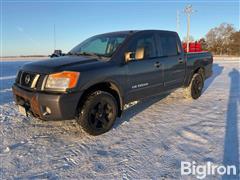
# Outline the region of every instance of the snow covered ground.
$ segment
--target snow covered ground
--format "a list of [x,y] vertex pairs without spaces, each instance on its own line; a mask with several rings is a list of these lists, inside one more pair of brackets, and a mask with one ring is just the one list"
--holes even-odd
[[[147,178],[158,179],[191,179],[195,176],[180,176],[180,161],[194,161],[198,164],[203,164],[209,161],[216,164],[232,164],[239,168],[239,149],[240,105],[240,88],[239,61],[232,60],[230,61],[214,61],[214,75],[205,82],[204,92],[200,99],[194,101],[183,98],[181,89],[169,95],[149,99],[139,103],[127,109],[122,117],[118,119],[113,129],[104,135],[93,137],[86,134],[74,121],[43,121],[33,118],[27,118],[20,115],[12,99],[11,88],[17,69],[25,62],[2,62],[0,78],[0,148],[0,178],[5,179],[80,179],[84,178],[111,179],[115,178],[122,179],[143,179]],[[207,176],[207,179],[220,179],[220,176]],[[231,179],[225,175],[224,179]]]

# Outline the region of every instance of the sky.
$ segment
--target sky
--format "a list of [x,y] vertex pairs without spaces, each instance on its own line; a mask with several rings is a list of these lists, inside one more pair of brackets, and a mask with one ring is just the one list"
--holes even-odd
[[56,32],[56,48],[67,52],[82,41],[91,36],[102,33],[123,30],[132,30],[153,29],[170,30],[177,31],[177,11],[179,11],[179,25],[178,32],[181,38],[186,37],[186,16],[183,11],[186,5],[191,4],[196,11],[191,15],[191,28],[190,33],[195,40],[205,36],[210,29],[220,25],[222,23],[230,23],[239,31],[239,1],[201,1],[197,0],[187,1],[158,1],[154,0],[146,1],[142,0],[138,1],[134,0],[97,1],[57,0],[52,1],[42,0],[37,1],[31,0],[1,0],[1,45],[2,51],[1,56],[36,55],[48,55],[52,53],[54,49],[54,24]]

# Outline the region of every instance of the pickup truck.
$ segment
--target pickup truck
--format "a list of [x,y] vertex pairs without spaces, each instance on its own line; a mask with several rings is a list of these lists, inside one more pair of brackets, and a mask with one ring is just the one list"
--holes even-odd
[[157,30],[141,30],[137,31],[124,31],[108,33],[94,36],[82,42],[65,55],[60,57],[25,64],[19,71],[15,82],[12,87],[15,101],[19,108],[20,112],[26,115],[32,115],[44,120],[59,120],[76,119],[85,131],[92,135],[99,135],[106,132],[111,129],[117,117],[121,116],[124,109],[124,105],[128,103],[175,90],[176,88],[185,87],[187,96],[196,99],[200,97],[204,84],[205,79],[211,76],[212,70],[213,57],[210,52],[192,53],[184,53],[179,36],[176,32]]

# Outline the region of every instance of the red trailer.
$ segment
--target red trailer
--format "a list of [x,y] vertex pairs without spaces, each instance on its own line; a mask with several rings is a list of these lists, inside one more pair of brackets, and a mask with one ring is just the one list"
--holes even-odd
[[[189,45],[189,52],[202,52],[202,48],[201,43],[196,41],[197,42],[190,42]],[[187,43],[185,42],[183,42],[183,46],[184,52],[187,52]]]

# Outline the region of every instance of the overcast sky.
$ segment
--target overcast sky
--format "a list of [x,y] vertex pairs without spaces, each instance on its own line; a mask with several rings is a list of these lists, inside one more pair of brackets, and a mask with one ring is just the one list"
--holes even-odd
[[178,9],[180,13],[180,24],[179,33],[181,38],[185,37],[186,31],[186,17],[183,12],[184,8],[189,2],[193,5],[193,9],[197,11],[192,14],[191,23],[191,35],[196,39],[203,37],[210,29],[219,25],[224,22],[232,24],[239,31],[239,1],[130,1],[124,0],[111,2],[107,1],[96,2],[96,0],[91,2],[87,1],[35,1],[16,1],[4,0],[1,5],[2,38],[3,56],[18,55],[45,54],[51,54],[54,48],[53,33],[54,23],[56,28],[56,37],[57,49],[62,49],[65,53],[82,41],[90,36],[101,33],[122,30],[155,29],[172,30],[176,31],[176,13]]

